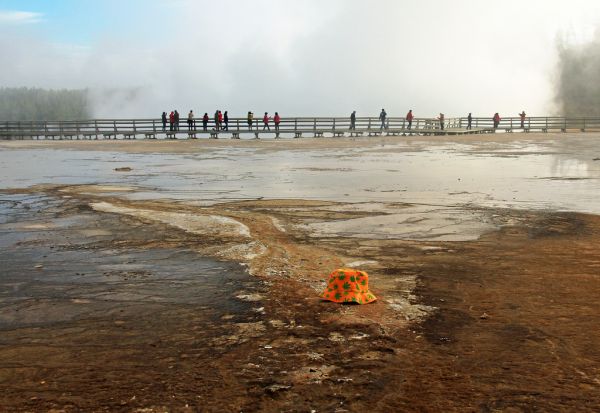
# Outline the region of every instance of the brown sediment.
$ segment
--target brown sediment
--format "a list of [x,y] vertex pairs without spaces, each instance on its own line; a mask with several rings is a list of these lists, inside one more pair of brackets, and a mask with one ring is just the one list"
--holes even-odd
[[[16,411],[62,410],[127,411],[429,411],[594,411],[600,409],[600,301],[600,217],[583,214],[495,210],[512,224],[468,242],[445,242],[310,236],[299,223],[315,220],[337,220],[374,214],[337,203],[299,200],[235,202],[201,207],[163,201],[131,201],[75,187],[44,187],[43,192],[56,197],[69,194],[69,203],[85,209],[98,201],[135,210],[228,217],[248,227],[252,240],[226,233],[207,237],[153,220],[151,216],[122,215],[124,228],[139,221],[165,229],[160,236],[121,239],[116,246],[191,248],[205,255],[247,262],[250,272],[269,287],[259,294],[238,293],[241,298],[262,306],[251,316],[207,320],[200,305],[176,306],[164,311],[99,318],[6,332],[0,351],[1,406]],[[359,261],[370,274],[372,289],[380,300],[369,306],[340,306],[317,298],[324,278],[332,269]]]

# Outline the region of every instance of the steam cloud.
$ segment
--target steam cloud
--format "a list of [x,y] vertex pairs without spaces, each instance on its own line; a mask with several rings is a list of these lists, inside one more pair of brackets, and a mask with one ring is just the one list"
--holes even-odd
[[[102,9],[109,25],[83,41],[73,36],[57,41],[60,26],[42,26],[51,23],[51,17],[41,19],[47,23],[0,26],[0,87],[29,87],[89,90],[94,117],[155,117],[174,108],[185,114],[191,109],[198,115],[218,109],[228,110],[231,116],[240,116],[251,110],[256,113],[277,111],[284,116],[347,115],[355,109],[359,116],[376,116],[383,107],[390,116],[403,116],[412,108],[416,116],[434,116],[442,111],[446,116],[491,115],[515,116],[523,109],[531,116],[547,114],[553,101],[552,70],[556,62],[555,37],[565,23],[581,26],[600,17],[600,3],[595,0],[571,0],[568,8],[560,0],[507,0],[495,3],[470,0],[441,1],[437,0],[255,0],[251,2],[239,0],[153,0],[123,2],[110,0],[89,3],[89,14]],[[595,49],[561,49],[560,102],[567,112],[592,110],[595,100],[573,103],[584,81],[598,71],[598,52],[591,57],[584,56]],[[589,82],[583,90],[590,100],[599,86]],[[544,19],[536,18],[543,9]]]
[[559,41],[559,54],[556,90],[556,102],[559,113],[568,116],[600,116],[600,33],[598,33],[592,41],[581,45],[568,44],[564,41]]

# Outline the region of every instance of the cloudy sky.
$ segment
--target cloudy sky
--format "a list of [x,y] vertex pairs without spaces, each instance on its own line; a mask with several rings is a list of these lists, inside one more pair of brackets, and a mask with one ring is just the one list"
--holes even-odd
[[477,0],[217,0],[0,0],[0,86],[22,86],[54,88],[91,88],[97,116],[154,116],[164,110],[211,112],[218,108],[234,113],[277,111],[286,115],[346,115],[354,109],[361,115],[376,115],[383,106],[390,115],[403,115],[412,108],[418,116],[462,115],[470,111],[483,116],[497,111],[506,116],[525,110],[532,116],[552,112],[558,41],[575,44],[591,41],[600,22],[600,1],[594,0],[507,0],[499,1]]

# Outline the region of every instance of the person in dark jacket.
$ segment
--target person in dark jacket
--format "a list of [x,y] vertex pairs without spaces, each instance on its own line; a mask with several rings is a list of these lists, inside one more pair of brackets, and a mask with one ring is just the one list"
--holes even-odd
[[215,130],[218,131],[219,131],[219,112],[220,111],[216,110],[214,116]]
[[175,121],[175,130],[178,131],[179,131],[179,128],[180,116],[177,110],[174,111]]
[[167,116],[166,112],[163,112],[161,117],[162,123],[162,129],[164,133],[166,130]]
[[209,117],[207,113],[205,113],[202,120],[203,126],[203,130],[206,131],[207,131],[208,124],[209,120]]
[[253,114],[250,110],[247,115],[247,119],[248,129],[251,130],[252,130],[253,118]]
[[350,130],[355,130],[356,128],[356,111],[353,111],[350,116]]
[[380,114],[379,119],[381,122],[381,128],[382,130],[386,128],[386,122],[387,114],[385,110],[386,109],[382,109],[381,113]]
[[223,115],[224,130],[228,131],[228,124],[229,122],[228,111],[225,111]]
[[472,115],[473,114],[469,113],[467,119],[467,130],[471,130],[472,128]]

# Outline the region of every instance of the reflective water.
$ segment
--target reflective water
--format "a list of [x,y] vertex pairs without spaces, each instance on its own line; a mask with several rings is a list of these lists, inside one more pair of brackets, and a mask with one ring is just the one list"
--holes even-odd
[[[461,205],[565,210],[600,213],[600,161],[594,161],[600,154],[600,140],[583,135],[567,140],[556,140],[528,142],[524,140],[507,143],[481,142],[473,144],[454,144],[430,142],[402,143],[392,145],[350,148],[302,150],[286,149],[284,142],[279,150],[256,148],[205,148],[201,153],[183,154],[139,154],[45,149],[7,150],[0,152],[0,188],[23,187],[41,183],[62,184],[104,184],[136,187],[136,191],[122,195],[134,199],[167,198],[202,204],[241,199],[272,198],[298,198],[363,202],[394,202],[452,206]],[[115,167],[131,166],[132,172],[116,172]]]

